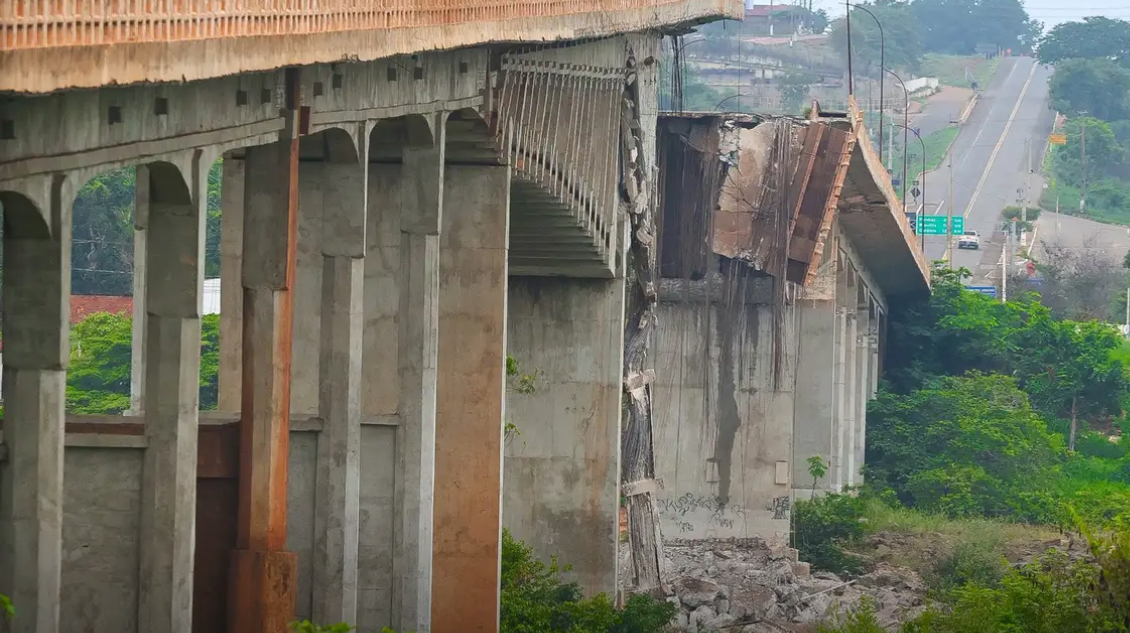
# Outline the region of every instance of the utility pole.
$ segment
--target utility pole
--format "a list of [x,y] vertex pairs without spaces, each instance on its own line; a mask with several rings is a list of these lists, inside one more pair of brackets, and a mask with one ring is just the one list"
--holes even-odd
[[1080,202],[1080,212],[1082,213],[1085,209],[1085,203],[1087,183],[1087,168],[1085,146],[1085,134],[1086,126],[1085,122],[1081,121],[1081,155],[1082,177],[1082,182]]
[[849,102],[854,93],[853,79],[852,58],[852,48],[850,18],[850,3],[845,0],[845,23],[847,43],[847,63]]
[[953,194],[953,176],[952,153],[949,157],[949,166],[948,175],[949,179],[948,186],[948,214],[947,223],[948,229],[947,254],[947,258],[951,271],[953,268],[953,254],[952,250],[953,246]]
[[1125,328],[1124,337],[1130,338],[1130,287],[1127,288],[1126,309],[1126,313]]
[[1058,237],[1058,230],[1060,222],[1060,199],[1057,193],[1055,212],[1055,224],[1054,226],[1053,237],[1057,239]]
[[1022,222],[1027,223],[1027,207],[1029,196],[1029,188],[1031,169],[1031,141],[1029,138],[1026,142],[1026,158],[1028,169],[1027,168],[1028,175],[1025,180],[1023,198],[1021,202],[1021,212]]
[[1002,294],[1002,303],[1007,301],[1008,262],[1011,249],[1012,239],[1012,226],[1006,225],[1008,229],[1006,233],[1006,243],[1001,255],[1002,271],[1002,278],[1001,282]]

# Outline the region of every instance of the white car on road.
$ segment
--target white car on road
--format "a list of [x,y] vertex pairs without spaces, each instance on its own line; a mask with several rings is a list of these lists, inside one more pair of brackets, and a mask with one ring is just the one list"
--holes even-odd
[[979,250],[980,244],[980,239],[977,231],[967,230],[959,237],[958,246],[959,249],[968,249]]

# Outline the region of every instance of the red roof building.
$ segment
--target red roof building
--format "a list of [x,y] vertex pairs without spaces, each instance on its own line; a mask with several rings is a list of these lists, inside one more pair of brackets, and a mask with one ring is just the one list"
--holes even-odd
[[132,296],[81,295],[71,295],[71,316],[70,323],[74,325],[82,321],[90,315],[97,313],[128,314],[132,315],[133,309]]
[[[132,296],[82,295],[71,295],[71,313],[70,324],[74,325],[84,320],[89,316],[97,313],[128,314],[132,316],[133,310]],[[0,338],[0,353],[3,349],[3,342]]]

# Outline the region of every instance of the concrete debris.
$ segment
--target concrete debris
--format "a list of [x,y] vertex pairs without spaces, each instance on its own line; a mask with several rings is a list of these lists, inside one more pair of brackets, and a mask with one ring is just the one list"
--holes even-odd
[[856,607],[864,594],[873,598],[880,624],[892,631],[897,631],[900,623],[924,611],[925,585],[915,572],[879,562],[874,571],[854,579],[848,579],[826,572],[811,572],[809,563],[799,562],[796,549],[769,546],[760,538],[745,539],[671,540],[664,545],[666,573],[674,593],[668,600],[679,607],[675,630],[691,633],[799,633],[813,630],[816,623]]

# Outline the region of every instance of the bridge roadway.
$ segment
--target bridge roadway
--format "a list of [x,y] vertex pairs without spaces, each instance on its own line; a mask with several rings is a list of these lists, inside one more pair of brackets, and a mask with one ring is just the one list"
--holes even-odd
[[[1000,215],[1004,207],[1017,204],[1018,199],[1026,194],[1031,204],[1037,201],[1040,193],[1037,186],[1025,186],[1026,182],[1036,183],[1039,179],[1029,178],[1030,170],[1038,172],[1054,116],[1048,105],[1048,80],[1052,72],[1028,57],[1013,57],[1003,59],[994,77],[952,146],[946,161],[925,177],[925,214],[947,214],[951,205],[954,216],[964,216],[966,229],[977,230],[982,236],[982,249],[978,251],[953,250],[954,264],[973,270],[975,282],[983,282],[999,263],[1003,235],[998,229]],[[925,238],[926,255],[933,260],[946,258],[946,238],[929,236]],[[950,161],[952,161],[952,197],[950,190]]]

